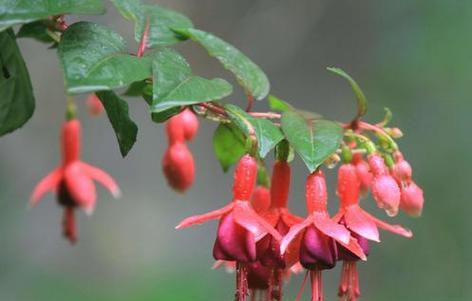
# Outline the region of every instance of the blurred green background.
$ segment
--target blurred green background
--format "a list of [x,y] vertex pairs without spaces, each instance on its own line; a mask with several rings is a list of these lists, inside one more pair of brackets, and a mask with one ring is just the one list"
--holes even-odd
[[[216,33],[243,50],[267,72],[272,84],[272,92],[298,106],[341,120],[348,120],[356,109],[352,94],[346,83],[324,70],[328,66],[340,66],[353,75],[362,86],[370,102],[368,120],[375,122],[382,118],[384,105],[390,107],[394,113],[393,124],[401,127],[406,136],[398,142],[413,167],[415,180],[425,189],[426,202],[423,218],[413,220],[401,214],[395,221],[411,228],[415,235],[412,241],[383,232],[381,244],[373,245],[369,262],[360,266],[363,300],[465,300],[472,300],[472,260],[470,176],[472,142],[469,128],[471,124],[472,66],[472,2],[456,0],[337,1],[223,0],[161,0],[160,4],[179,10],[191,17],[197,27]],[[124,193],[122,199],[114,200],[101,188],[97,211],[92,218],[79,215],[79,243],[72,248],[60,235],[61,212],[50,195],[35,210],[27,210],[27,199],[35,183],[59,161],[58,132],[63,119],[64,103],[63,81],[55,52],[32,40],[21,40],[20,45],[31,73],[37,100],[37,109],[31,121],[22,129],[0,140],[0,300],[10,301],[141,300],[233,300],[233,277],[221,270],[211,271],[211,254],[216,222],[178,232],[172,228],[183,217],[222,206],[230,199],[231,175],[224,176],[213,155],[211,139],[215,124],[203,122],[197,140],[191,144],[197,164],[197,174],[195,186],[185,195],[174,194],[167,186],[161,172],[160,161],[166,145],[162,127],[149,121],[144,101],[130,99],[131,114],[140,127],[138,143],[125,160],[120,157],[113,132],[105,116],[88,118],[83,105],[84,140],[83,159],[109,171],[119,182]],[[228,76],[220,66],[195,45],[186,42],[181,48],[197,73],[208,76]],[[108,1],[108,11],[105,17],[84,18],[111,26],[127,38],[131,49],[137,48],[132,39],[132,25],[121,18]],[[296,212],[304,216],[303,204],[305,168],[298,160],[295,164],[290,206]],[[339,272],[338,268],[326,273],[326,300],[335,300]],[[295,276],[286,287],[286,300],[293,300],[303,277]],[[369,200],[365,206],[378,216],[387,219]],[[241,103],[242,94],[239,90],[230,100]],[[334,186],[331,180],[331,199],[335,209]],[[307,289],[304,299],[309,300]]]

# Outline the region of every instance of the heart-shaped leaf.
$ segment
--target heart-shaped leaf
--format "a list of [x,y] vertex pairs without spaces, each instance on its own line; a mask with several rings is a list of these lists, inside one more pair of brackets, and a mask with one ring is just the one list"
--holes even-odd
[[35,103],[30,78],[22,56],[16,42],[13,30],[9,29],[0,33],[0,116],[0,136],[13,131],[25,124],[33,114],[35,107]]
[[96,93],[105,108],[107,115],[114,130],[117,138],[121,154],[125,157],[133,146],[136,140],[138,128],[136,124],[129,118],[129,110],[127,102],[120,98],[112,91],[101,91]]
[[367,101],[365,96],[360,87],[352,77],[343,70],[339,68],[331,67],[329,67],[326,69],[342,77],[348,81],[355,95],[357,102],[358,107],[358,111],[356,116],[356,120],[357,119],[363,116],[367,111]]
[[236,77],[241,86],[245,89],[247,93],[254,97],[255,99],[260,100],[266,97],[270,88],[270,84],[268,79],[264,72],[257,65],[241,52],[233,46],[219,38],[209,33],[199,30],[191,28],[179,28],[174,30],[183,37],[190,38],[199,43],[208,51],[209,55],[214,57],[220,61],[224,67],[233,73]]
[[103,14],[105,10],[102,0],[43,0],[39,1],[29,0],[9,0],[3,2],[0,6],[0,31],[10,26],[18,24],[27,23],[46,18],[50,16],[69,14],[79,14],[83,15],[92,14]]
[[146,47],[149,48],[174,44],[182,40],[170,28],[182,28],[193,27],[192,22],[185,16],[173,10],[167,9],[155,4],[153,5],[144,5],[138,0],[111,0],[126,19],[131,20],[135,23],[135,41],[140,42],[146,27],[149,25],[149,32],[147,38]]
[[138,57],[126,53],[126,46],[122,37],[110,29],[100,25],[88,22],[79,22],[70,26],[63,35],[58,48],[58,52],[65,75],[65,81],[68,93],[72,94],[114,89],[128,85],[133,82],[142,80],[151,76],[151,57],[136,58]]
[[239,128],[232,124],[227,124],[221,123],[217,128],[214,134],[213,139],[213,145],[216,156],[221,165],[224,172],[227,172],[232,165],[239,161],[239,160],[246,152],[246,146],[245,139],[244,135]]
[[230,84],[222,79],[213,79],[211,80],[192,75],[190,67],[184,58],[174,50],[168,49],[164,49],[156,55],[153,61],[153,103],[151,111],[155,113],[161,112],[171,108],[211,101],[224,98],[232,93],[232,88]]
[[257,139],[258,155],[262,158],[264,158],[284,137],[280,129],[269,120],[265,118],[254,118],[238,107],[231,104],[225,105],[225,109],[231,121],[247,135],[250,135],[251,130],[250,127],[253,127]]
[[282,114],[281,126],[285,136],[295,150],[300,156],[308,168],[310,172],[314,171],[330,156],[337,150],[342,140],[343,134],[342,128],[335,122],[323,119],[305,119],[300,113],[293,111],[288,111]]

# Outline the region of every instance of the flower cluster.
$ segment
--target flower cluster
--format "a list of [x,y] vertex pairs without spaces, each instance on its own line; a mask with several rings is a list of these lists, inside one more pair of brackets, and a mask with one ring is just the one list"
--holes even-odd
[[164,174],[169,184],[175,191],[184,192],[191,186],[194,180],[195,168],[194,160],[191,152],[185,142],[193,139],[197,133],[199,125],[198,120],[194,114],[188,109],[185,110],[169,119],[166,125],[166,134],[167,132],[169,146],[166,151],[162,160],[162,166]]
[[254,301],[258,295],[263,300],[281,300],[283,284],[292,273],[305,269],[311,277],[312,301],[323,301],[322,271],[333,268],[340,260],[343,265],[338,293],[340,301],[355,301],[360,295],[359,276],[357,270],[357,261],[366,261],[369,254],[369,241],[380,242],[378,228],[406,237],[412,237],[411,231],[398,225],[392,225],[380,220],[363,210],[359,204],[360,198],[370,190],[379,208],[384,209],[389,216],[395,216],[401,208],[407,213],[416,216],[420,215],[423,204],[422,190],[411,179],[411,168],[399,151],[395,151],[395,162],[389,167],[379,152],[373,151],[364,159],[362,152],[357,152],[356,143],[353,143],[343,151],[343,162],[338,170],[337,193],[339,200],[339,210],[332,218],[327,211],[328,192],[324,174],[320,167],[306,178],[305,193],[307,217],[303,219],[291,213],[288,206],[291,173],[289,163],[284,158],[276,160],[273,167],[270,188],[259,186],[255,188],[258,165],[257,159],[247,154],[241,158],[235,170],[232,202],[223,208],[201,215],[188,217],[175,228],[179,229],[205,222],[212,219],[219,219],[217,236],[212,254],[217,261],[216,266],[224,265],[236,268],[237,281],[236,300],[240,301],[251,295]]

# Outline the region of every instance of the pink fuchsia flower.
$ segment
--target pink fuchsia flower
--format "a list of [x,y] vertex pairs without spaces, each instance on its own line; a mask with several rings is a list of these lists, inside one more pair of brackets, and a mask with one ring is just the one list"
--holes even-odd
[[96,190],[93,181],[97,181],[110,191],[115,198],[120,197],[120,190],[118,186],[111,176],[102,170],[86,163],[80,160],[80,142],[81,126],[79,120],[74,119],[64,122],[62,130],[61,142],[63,159],[62,164],[39,182],[33,191],[30,200],[30,205],[35,206],[47,192],[55,192],[57,196],[59,204],[64,207],[64,234],[71,242],[75,242],[76,238],[74,215],[74,209],[78,207],[82,208],[87,214],[91,214],[94,210],[96,203]]
[[325,269],[330,269],[335,266],[337,258],[337,253],[336,242],[363,260],[367,258],[356,240],[345,227],[331,220],[327,211],[327,192],[325,179],[322,171],[318,170],[308,176],[306,183],[306,204],[309,215],[302,223],[293,226],[281,242],[281,253],[284,254],[288,247],[300,234],[302,238],[300,249],[300,262],[306,269],[310,270],[312,294],[312,301],[323,301],[323,295],[321,271]]
[[[394,233],[407,237],[411,237],[413,233],[397,225],[389,225],[373,217],[359,207],[360,187],[360,182],[356,168],[353,164],[344,164],[339,168],[338,175],[338,182],[337,193],[340,200],[340,208],[338,214],[332,219],[346,227],[356,239],[366,257],[369,253],[369,249],[368,240],[379,241],[379,235],[377,227],[379,227]],[[355,301],[360,295],[359,279],[358,275],[356,262],[361,258],[350,250],[338,244],[338,259],[343,261],[343,265],[338,294],[343,301]]]
[[102,114],[104,110],[104,107],[102,103],[95,93],[93,93],[89,95],[87,99],[87,103],[88,111],[91,116],[98,116]]
[[162,160],[162,166],[164,174],[170,187],[179,192],[184,192],[192,186],[195,175],[195,166],[193,156],[187,145],[181,142],[177,142],[170,145],[170,146],[166,151]]
[[371,154],[368,158],[368,162],[371,170],[374,176],[372,184],[372,192],[373,196],[377,203],[377,207],[384,209],[389,216],[393,216],[397,215],[400,203],[400,199],[401,195],[399,186],[395,180],[389,173],[383,159],[380,155],[376,154]]
[[198,119],[194,113],[189,109],[187,108],[179,114],[184,131],[184,136],[187,141],[191,141],[196,135],[198,131],[199,125]]
[[411,216],[416,217],[421,216],[423,208],[424,202],[423,190],[417,185],[412,181],[411,181],[401,188],[401,195],[400,208],[404,211]]
[[369,165],[363,158],[361,154],[357,153],[358,154],[353,154],[353,157],[352,162],[356,168],[356,172],[360,181],[360,190],[362,195],[366,195],[372,184],[373,176],[371,172],[370,171]]
[[253,262],[257,260],[256,247],[256,242],[263,238],[268,233],[280,241],[281,237],[280,234],[256,213],[249,201],[253,192],[257,173],[257,163],[255,159],[249,155],[245,155],[240,160],[237,166],[234,174],[233,195],[233,199],[231,203],[224,207],[205,214],[190,217],[182,221],[176,228],[179,229],[203,223],[213,219],[219,219],[220,221],[217,232],[217,237],[214,248],[213,254],[215,259],[219,260],[234,261],[241,263]]

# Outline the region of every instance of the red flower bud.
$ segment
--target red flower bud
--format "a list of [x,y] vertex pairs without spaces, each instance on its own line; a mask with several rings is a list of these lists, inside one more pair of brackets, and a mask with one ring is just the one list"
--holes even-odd
[[401,195],[400,208],[413,217],[417,217],[421,216],[424,202],[423,190],[413,182],[410,182],[408,185],[402,188]]
[[385,163],[383,159],[380,155],[376,154],[372,154],[368,156],[368,162],[370,169],[375,177],[376,176],[382,175],[387,173],[387,169],[385,165]]
[[181,122],[183,126],[185,139],[189,141],[193,139],[198,131],[199,125],[198,119],[193,112],[189,109],[186,109],[180,113]]
[[372,188],[372,192],[373,196],[377,203],[377,207],[384,209],[389,216],[394,216],[398,213],[398,209],[400,202],[400,196],[401,196],[399,187],[397,183],[392,176],[387,174],[383,174],[375,177],[373,181]]
[[344,164],[338,169],[338,174],[337,193],[341,201],[341,206],[347,206],[351,205],[358,204],[359,200],[360,186],[360,182],[358,178],[356,169],[354,165],[350,164]]
[[288,163],[284,161],[276,161],[273,167],[272,175],[271,180],[271,189],[270,193],[271,195],[271,208],[286,208],[287,206],[289,192],[290,186],[290,180],[291,172],[290,167]]
[[360,182],[360,186],[361,194],[363,195],[367,193],[371,186],[372,180],[373,177],[368,164],[362,157],[360,154],[355,154],[353,157],[353,163],[356,169],[356,172]]
[[180,192],[184,192],[192,185],[194,178],[195,171],[194,162],[192,154],[188,148],[184,143],[175,143],[168,148],[162,160],[163,170],[166,177],[169,185],[175,190]]
[[240,160],[237,165],[234,173],[233,194],[233,200],[250,200],[251,196],[253,192],[256,180],[257,174],[257,163],[255,159],[249,155],[245,154]]
[[90,94],[87,99],[87,103],[88,111],[91,116],[98,116],[102,114],[104,110],[104,107],[102,103],[98,97],[93,93],[94,94]]
[[396,162],[393,168],[393,173],[396,178],[400,181],[410,181],[412,176],[412,169],[409,163],[405,160],[404,159],[402,154],[398,151],[397,150],[394,154],[395,162]]
[[258,186],[254,191],[252,196],[251,203],[256,213],[261,213],[267,211],[269,208],[271,203],[270,194],[269,190],[266,187],[262,186]]
[[182,120],[180,114],[179,114],[172,117],[167,121],[166,126],[166,130],[168,138],[169,144],[170,145],[177,143],[181,143],[185,141],[185,137],[184,128],[182,124]]

